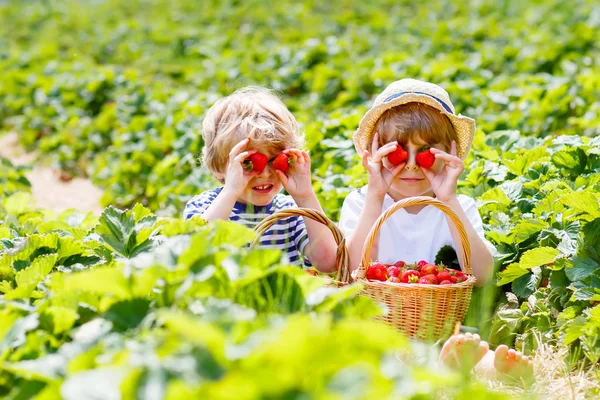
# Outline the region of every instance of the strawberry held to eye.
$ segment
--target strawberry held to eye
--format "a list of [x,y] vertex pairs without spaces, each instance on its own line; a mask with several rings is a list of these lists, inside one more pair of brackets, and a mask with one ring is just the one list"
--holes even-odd
[[254,171],[260,173],[263,171],[267,164],[268,160],[267,156],[261,153],[253,153],[246,159],[245,164],[245,168],[250,171]]
[[368,267],[366,274],[368,280],[374,280],[385,281],[388,279],[389,275],[387,269],[385,265],[380,263],[375,263]]
[[426,147],[418,153],[415,158],[416,159],[416,163],[423,168],[424,168],[428,169],[432,167],[435,161],[435,158],[434,154],[430,151],[429,147]]
[[278,170],[282,172],[286,172],[289,168],[289,166],[293,163],[293,159],[286,154],[284,153],[279,153],[275,158],[273,162],[273,166],[275,170]]
[[398,144],[396,150],[395,150],[387,155],[388,159],[389,162],[393,165],[398,165],[404,162],[408,159],[408,153],[404,148],[402,145]]

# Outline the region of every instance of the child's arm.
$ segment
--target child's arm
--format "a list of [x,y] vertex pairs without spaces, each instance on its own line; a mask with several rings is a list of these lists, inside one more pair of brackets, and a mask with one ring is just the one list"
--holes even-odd
[[245,173],[241,163],[250,155],[256,152],[256,150],[242,151],[246,149],[249,139],[244,139],[231,149],[229,155],[229,159],[227,167],[227,178],[223,189],[209,207],[202,215],[202,218],[208,221],[220,220],[229,220],[231,212],[236,201],[242,194],[249,181],[256,173]]
[[[494,262],[492,254],[476,231],[459,202],[456,194],[458,178],[464,170],[464,165],[461,159],[456,156],[456,143],[452,141],[451,148],[451,155],[439,149],[432,148],[431,150],[434,154],[436,159],[441,159],[445,164],[442,170],[437,174],[430,170],[422,168],[421,169],[430,182],[437,199],[443,202],[451,208],[457,215],[463,224],[465,228],[471,248],[471,265],[474,275],[477,279],[477,286],[483,285],[491,280],[493,274]],[[460,248],[461,244],[459,235],[453,224],[449,222],[450,229],[456,248]],[[460,265],[463,265],[462,253],[458,252]]]
[[[283,151],[293,159],[293,166],[289,171],[287,175],[281,171],[275,170],[278,176],[287,192],[290,194],[298,206],[304,208],[310,208],[323,212],[322,208],[313,189],[311,179],[310,158],[307,152],[296,149],[288,149]],[[304,218],[305,223],[309,240],[309,243],[306,247],[306,255],[313,266],[322,272],[328,273],[336,270],[336,259],[337,245],[331,231],[324,225],[309,218]]]
[[[493,277],[494,263],[493,257],[485,243],[476,231],[467,215],[456,197],[445,203],[455,212],[463,224],[469,240],[471,255],[471,265],[474,275],[477,279],[476,286],[482,286],[489,282]],[[455,246],[457,249],[461,248],[460,236],[456,228],[448,217],[448,222]],[[465,264],[460,250],[458,255],[461,266]]]
[[[362,156],[362,164],[368,174],[368,189],[365,203],[360,215],[358,223],[355,229],[347,240],[347,246],[349,251],[350,265],[351,271],[355,270],[361,262],[362,252],[367,236],[381,213],[384,198],[393,180],[404,167],[406,163],[402,163],[395,167],[390,171],[382,165],[382,159],[388,154],[396,150],[397,146],[397,142],[390,142],[379,148],[379,134],[375,133],[372,143],[372,151],[373,157],[369,160],[369,153],[366,149]],[[378,244],[376,239],[371,247],[372,254],[378,254]]]

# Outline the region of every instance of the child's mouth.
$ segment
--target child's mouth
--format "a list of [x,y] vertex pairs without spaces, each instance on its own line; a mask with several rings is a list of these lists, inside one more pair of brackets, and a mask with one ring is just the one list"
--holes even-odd
[[260,193],[261,194],[266,194],[270,192],[272,190],[273,186],[272,184],[266,184],[262,185],[254,186],[252,189],[256,192]]

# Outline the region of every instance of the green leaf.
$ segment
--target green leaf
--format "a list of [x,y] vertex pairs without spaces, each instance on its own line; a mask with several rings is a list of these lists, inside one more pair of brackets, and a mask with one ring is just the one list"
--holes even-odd
[[182,338],[203,346],[209,349],[219,362],[225,362],[224,348],[225,344],[225,335],[216,326],[205,322],[200,319],[187,315],[179,311],[161,310],[157,315],[159,323],[165,325],[167,329]]
[[102,295],[112,295],[118,298],[125,299],[132,297],[129,288],[129,284],[123,273],[121,268],[104,267],[93,270],[80,272],[68,275],[64,277],[60,290],[90,292]]
[[529,269],[552,263],[559,254],[560,256],[560,252],[556,249],[548,247],[540,247],[525,252],[522,256],[519,263],[522,268]]
[[1,353],[8,349],[16,348],[24,343],[26,339],[26,333],[38,327],[39,323],[38,314],[33,313],[25,317],[16,320],[5,334],[0,343],[0,353]]
[[99,220],[99,224],[96,228],[96,231],[107,245],[108,245],[115,251],[125,256],[129,254],[129,250],[127,246],[130,245],[130,239],[134,231],[135,221],[131,213],[127,213],[110,206],[109,205],[103,212]]
[[522,176],[527,170],[532,163],[539,161],[547,157],[547,152],[546,148],[542,147],[537,147],[531,150],[526,150],[518,154],[512,153],[505,153],[502,158],[504,164],[514,175],[518,176]]
[[518,278],[512,282],[512,288],[514,293],[518,296],[522,298],[527,298],[534,293],[538,286],[540,282],[541,278],[541,268],[534,268],[532,273],[522,276]]
[[588,214],[594,217],[600,216],[600,209],[598,199],[593,193],[586,191],[582,191],[578,192],[573,192],[565,195],[561,197],[561,202],[567,206],[579,212]]
[[600,249],[600,218],[597,218],[592,221],[586,224],[583,229],[584,239],[584,246],[588,246],[596,249]]
[[123,331],[137,327],[146,316],[150,309],[150,303],[147,299],[136,298],[122,301],[112,304],[109,309],[105,312],[104,317],[113,323],[115,327]]
[[536,235],[548,225],[538,220],[533,219],[531,220],[522,220],[510,231],[515,234],[515,243],[522,243],[528,240],[533,236]]
[[31,210],[32,208],[33,198],[31,194],[26,192],[16,192],[10,196],[2,199],[2,204],[4,209],[10,214],[15,215],[19,215]]
[[41,313],[40,319],[43,325],[48,324],[53,333],[57,335],[67,332],[73,327],[79,316],[79,314],[73,309],[61,306],[50,306]]
[[580,148],[570,148],[565,150],[559,151],[553,154],[551,158],[552,162],[559,168],[568,170],[574,174],[581,174],[585,169],[587,162],[587,157],[584,151]]
[[6,293],[5,297],[7,300],[22,299],[29,298],[39,283],[45,279],[46,277],[54,267],[58,257],[55,253],[50,255],[42,256],[35,259],[30,266],[19,271],[16,275],[16,280],[17,286],[13,291]]
[[505,269],[499,273],[499,280],[497,284],[499,286],[513,282],[516,279],[524,275],[529,273],[528,269],[524,268],[518,263],[511,264]]
[[589,258],[583,258],[578,256],[574,256],[570,264],[573,266],[565,268],[566,276],[572,281],[578,281],[582,280],[586,278],[595,272],[600,266],[597,262]]
[[231,244],[231,245],[240,247],[249,244],[254,238],[254,231],[240,224],[229,221],[218,220],[214,222],[214,236],[211,241],[213,245]]

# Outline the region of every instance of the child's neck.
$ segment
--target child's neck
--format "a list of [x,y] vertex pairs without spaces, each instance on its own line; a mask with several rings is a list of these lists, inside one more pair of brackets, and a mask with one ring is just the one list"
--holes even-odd
[[[427,205],[414,205],[416,206],[412,206],[406,207],[404,208],[407,213],[412,214],[417,214]],[[405,196],[399,193],[392,191],[391,190],[388,194],[394,201],[395,202],[408,198],[409,198],[409,196]],[[435,194],[431,190],[430,192],[424,193],[419,196],[423,196],[435,198]]]

